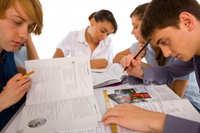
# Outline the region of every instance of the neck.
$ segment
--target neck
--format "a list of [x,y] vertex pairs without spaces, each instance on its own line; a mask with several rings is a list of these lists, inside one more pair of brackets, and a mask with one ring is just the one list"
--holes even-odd
[[86,28],[85,35],[86,41],[89,43],[93,42],[92,41],[89,31],[89,27],[87,30]]
[[86,30],[85,34],[86,42],[90,45],[91,44],[96,45],[100,44],[98,42],[98,44],[94,42],[93,42],[92,38],[90,34],[90,27],[87,29]]

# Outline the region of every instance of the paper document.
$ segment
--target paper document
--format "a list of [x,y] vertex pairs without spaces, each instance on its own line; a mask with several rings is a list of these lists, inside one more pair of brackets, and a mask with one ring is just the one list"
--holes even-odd
[[69,131],[87,129],[93,129],[98,127],[98,121],[101,121],[102,117],[94,94],[93,89],[89,58],[84,56],[84,57],[59,58],[40,60],[25,61],[27,72],[34,71],[36,72],[30,76],[32,83],[31,87],[27,94],[27,98],[25,107],[23,108],[21,117],[18,129],[19,132],[26,133],[43,133],[57,131]]
[[100,73],[105,72],[109,70],[111,70],[111,65],[109,65],[105,68],[99,69],[91,69],[92,72]]
[[105,86],[121,82],[124,83],[128,82],[127,81],[127,76],[129,75],[125,72],[123,72],[124,69],[123,68],[120,64],[116,63],[111,65],[111,69],[107,71],[100,73],[94,73],[93,71],[92,75],[93,83],[94,88],[104,87]]
[[[159,85],[157,86],[133,87],[121,89],[110,90],[106,90],[106,87],[104,91],[105,92],[107,92],[107,97],[111,107],[113,107],[118,104],[129,103],[130,103],[141,108],[146,109],[152,111],[160,112],[183,118],[194,121],[199,122],[200,122],[200,116],[198,112],[193,106],[187,99],[182,99],[176,94],[168,87],[165,85]],[[117,127],[118,132],[126,132],[139,133],[141,132],[134,131],[118,126]],[[105,98],[106,100],[106,95]]]

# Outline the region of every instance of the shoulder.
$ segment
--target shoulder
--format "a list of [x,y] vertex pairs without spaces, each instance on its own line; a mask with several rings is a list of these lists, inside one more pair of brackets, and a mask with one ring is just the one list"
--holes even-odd
[[139,45],[140,45],[139,42],[137,42],[133,44],[132,45],[130,48],[130,52],[132,53],[136,53],[136,50]]
[[77,36],[80,31],[76,30],[72,31],[71,31],[66,35],[72,37]]
[[66,38],[71,39],[75,39],[76,41],[76,39],[80,40],[84,40],[85,38],[85,32],[86,28],[85,28],[81,30],[77,30],[71,31],[67,34]]
[[139,42],[135,42],[135,44],[134,42],[130,48],[136,48],[140,45]]

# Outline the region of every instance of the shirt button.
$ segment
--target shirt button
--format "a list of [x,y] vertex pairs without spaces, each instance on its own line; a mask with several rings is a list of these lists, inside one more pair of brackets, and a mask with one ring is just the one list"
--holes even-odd
[[147,80],[144,81],[147,82]]
[[14,109],[14,106],[11,107]]

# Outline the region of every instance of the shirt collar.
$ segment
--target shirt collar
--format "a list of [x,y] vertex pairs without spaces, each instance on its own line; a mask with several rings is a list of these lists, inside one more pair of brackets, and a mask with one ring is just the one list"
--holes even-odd
[[4,49],[0,54],[0,55],[3,60],[6,60],[7,54],[7,53]]
[[78,37],[78,42],[82,42],[80,43],[86,42],[85,35],[86,28],[87,30],[89,26],[85,28],[80,31],[79,30]]
[[198,64],[200,64],[200,56],[196,55],[193,57],[195,63]]

